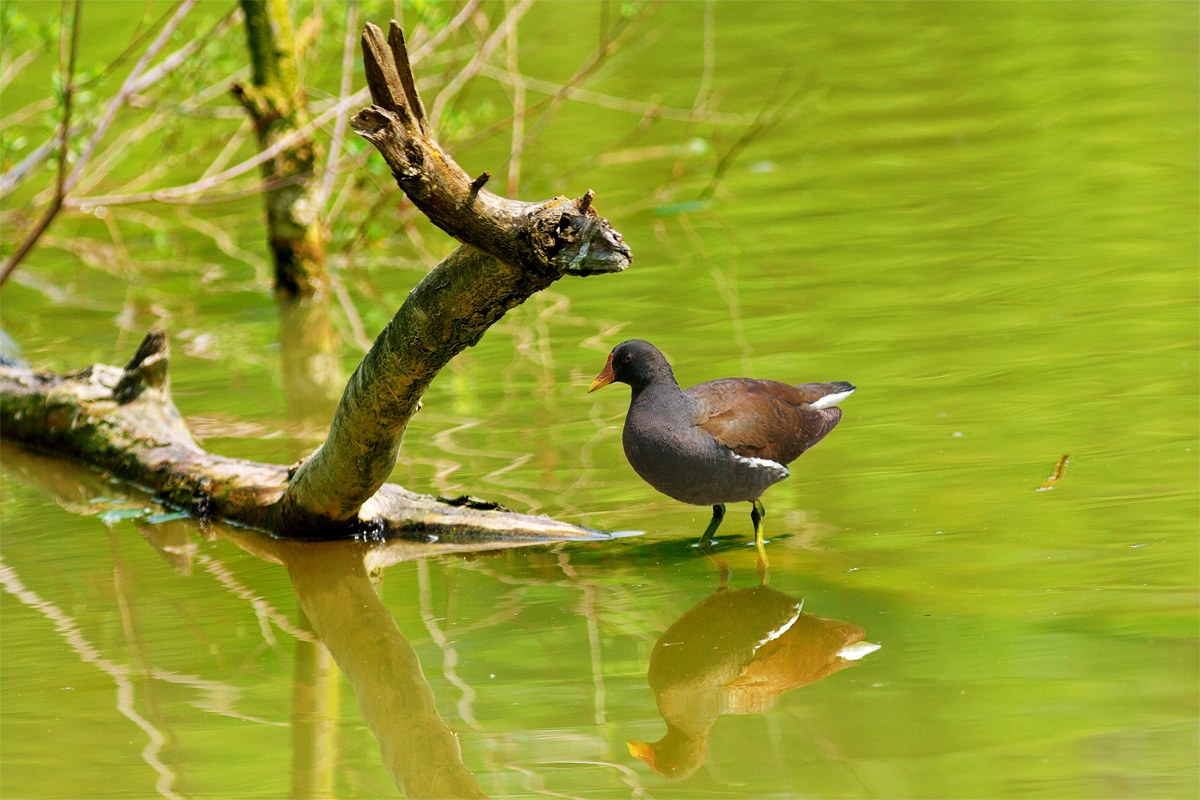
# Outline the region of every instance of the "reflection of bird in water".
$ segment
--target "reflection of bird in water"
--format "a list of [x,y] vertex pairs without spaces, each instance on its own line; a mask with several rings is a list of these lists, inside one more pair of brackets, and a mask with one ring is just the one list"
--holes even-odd
[[589,391],[594,391],[615,381],[630,384],[633,392],[623,432],[624,452],[636,472],[655,489],[681,502],[713,506],[713,517],[701,540],[710,541],[724,516],[726,503],[751,501],[756,544],[761,549],[763,542],[761,493],[790,475],[787,465],[825,437],[836,426],[843,412],[835,406],[856,389],[846,382],[793,385],[774,381],[734,378],[711,381],[681,390],[664,356],[649,342],[631,339],[616,346]]
[[779,695],[814,682],[853,664],[881,646],[863,641],[864,631],[856,625],[802,613],[802,601],[762,585],[750,589],[718,590],[683,615],[658,640],[651,655],[648,680],[668,731],[655,743],[627,742],[630,752],[663,776],[678,779],[692,775],[703,763],[708,752],[711,730],[719,714],[759,714],[771,708]]

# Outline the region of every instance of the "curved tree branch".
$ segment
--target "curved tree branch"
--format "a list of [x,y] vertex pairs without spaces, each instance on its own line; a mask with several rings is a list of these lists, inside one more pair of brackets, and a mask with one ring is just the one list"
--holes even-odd
[[325,443],[299,467],[279,508],[286,528],[317,518],[333,524],[352,519],[392,471],[404,432],[433,376],[461,351],[474,344],[504,313],[565,274],[585,275],[621,271],[629,265],[631,255],[620,235],[593,208],[591,191],[577,201],[561,197],[535,204],[510,200],[491,193],[459,167],[431,135],[411,71],[402,32],[394,21],[387,41],[378,27],[368,24],[362,38],[368,83],[375,105],[357,114],[351,125],[380,151],[406,195],[437,225],[464,244],[449,255],[415,287],[349,381]]

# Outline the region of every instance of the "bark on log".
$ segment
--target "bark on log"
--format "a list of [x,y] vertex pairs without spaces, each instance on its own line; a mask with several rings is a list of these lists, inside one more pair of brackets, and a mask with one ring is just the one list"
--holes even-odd
[[474,499],[447,501],[411,492],[391,483],[382,487],[349,523],[325,528],[309,523],[292,530],[280,526],[276,507],[288,488],[289,467],[210,455],[193,439],[171,397],[168,377],[169,351],[165,334],[152,330],[125,369],[99,363],[65,376],[41,373],[24,366],[0,364],[0,431],[5,439],[51,454],[71,458],[103,469],[151,491],[166,506],[186,510],[200,518],[223,519],[286,536],[300,535],[312,538],[341,538],[354,535],[452,542],[485,538],[544,540],[604,538],[604,534],[542,517],[520,514]]
[[98,364],[67,376],[45,375],[22,367],[0,366],[0,435],[34,447],[78,459],[150,488],[171,505],[297,538],[331,538],[368,534],[447,538],[558,539],[603,537],[598,532],[540,517],[517,514],[474,500],[447,504],[384,482],[393,468],[405,429],[433,378],[454,356],[477,341],[505,312],[564,275],[590,275],[624,270],[632,258],[621,237],[593,208],[591,190],[575,201],[560,196],[537,204],[508,200],[483,189],[487,173],[473,181],[438,145],[426,122],[399,27],[394,21],[387,42],[378,28],[368,23],[362,37],[366,71],[375,105],[359,113],[352,125],[384,155],[402,189],[433,222],[463,243],[415,286],[347,384],[323,446],[292,469],[207,454],[192,438],[169,395],[167,340],[162,332],[151,332],[125,370]]

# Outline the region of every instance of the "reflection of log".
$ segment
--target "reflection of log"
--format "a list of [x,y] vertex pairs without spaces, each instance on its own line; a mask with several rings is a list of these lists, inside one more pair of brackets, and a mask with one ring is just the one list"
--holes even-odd
[[0,424],[4,437],[79,460],[148,487],[174,505],[296,537],[327,538],[400,532],[441,538],[468,535],[544,539],[592,536],[595,532],[549,520],[467,505],[443,504],[384,483],[394,466],[404,432],[434,376],[457,354],[477,341],[505,312],[564,275],[584,275],[621,271],[631,258],[619,234],[592,209],[592,192],[575,201],[560,197],[536,204],[507,200],[482,189],[486,174],[473,182],[439,146],[423,116],[400,30],[394,24],[387,44],[373,25],[364,34],[365,66],[375,105],[359,114],[353,127],[381,151],[405,192],[424,213],[463,244],[432,269],[410,293],[347,384],[323,445],[293,469],[206,454],[193,440],[169,396],[166,335],[152,331],[124,371],[100,364],[68,376],[44,375],[16,367],[0,366]]
[[[297,658],[293,704],[293,797],[331,796],[332,766],[336,764],[335,735],[337,673],[328,662],[330,654],[349,681],[395,782],[411,797],[482,797],[475,778],[463,763],[456,735],[438,715],[432,690],[424,676],[416,654],[376,594],[369,575],[392,564],[436,553],[478,551],[486,546],[481,542],[420,544],[402,540],[383,542],[291,542],[245,528],[215,524],[204,526],[204,536],[225,538],[257,557],[287,567],[306,623],[301,631],[276,618],[276,624],[297,638]],[[92,504],[85,499],[112,494],[115,488],[94,471],[0,444],[0,460],[6,473],[49,494],[53,500],[74,513],[96,513],[109,506],[107,500]],[[138,523],[143,536],[174,565],[182,536],[201,535],[196,521],[183,519],[161,524]],[[514,547],[519,541],[492,542],[488,547]],[[308,633],[309,628],[321,639],[317,642]]]
[[473,774],[464,766],[457,736],[439,716],[433,692],[424,676],[416,653],[406,640],[372,586],[363,559],[369,548],[349,543],[283,543],[276,552],[289,571],[301,608],[353,687],[363,716],[378,740],[385,765],[405,795],[415,798],[484,798]]
[[865,632],[857,625],[801,613],[803,602],[763,585],[751,589],[719,590],[688,611],[659,638],[651,655],[648,680],[668,731],[654,744],[629,741],[629,751],[663,776],[679,779],[689,776],[702,765],[708,753],[711,730],[719,714],[760,714],[772,707],[779,695],[820,680],[850,665],[879,646],[861,642]]

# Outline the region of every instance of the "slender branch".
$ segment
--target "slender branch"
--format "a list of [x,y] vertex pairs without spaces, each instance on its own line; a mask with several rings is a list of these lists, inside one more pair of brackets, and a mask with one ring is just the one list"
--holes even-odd
[[115,96],[109,103],[91,138],[80,155],[66,183],[65,189],[68,193],[74,186],[96,147],[107,131],[118,111],[134,91],[140,77],[150,62],[165,45],[167,41],[194,6],[197,0],[182,0],[175,12],[156,38],[147,48]]
[[240,9],[232,7],[209,30],[190,39],[184,46],[165,58],[153,69],[148,70],[135,81],[131,89],[131,95],[142,92],[155,85],[165,77],[173,72],[198,51],[226,32],[231,26],[240,20],[241,13]]
[[466,21],[472,17],[481,3],[481,0],[469,0],[456,16],[440,31],[415,51],[411,54],[410,63],[415,64],[420,63],[423,57],[427,55],[435,49],[450,35],[458,30]]
[[[69,198],[65,203],[66,207],[77,208],[83,205],[115,205],[155,201],[164,202],[186,198],[201,193],[246,173],[277,155],[312,133],[315,129],[326,124],[337,115],[343,104],[339,102],[303,127],[282,138],[272,146],[261,151],[255,156],[213,176],[184,185],[139,193],[96,196],[80,198]],[[369,92],[365,88],[347,98],[346,105],[361,103],[367,98]]]
[[[369,91],[365,87],[328,108],[309,123],[252,157],[222,172],[184,185],[137,193],[126,193],[64,199],[64,207],[74,209],[87,205],[117,205],[150,202],[170,202],[188,199],[242,175],[274,157],[338,116],[343,110],[360,105],[370,97]],[[439,33],[411,54],[412,64],[417,63],[463,24],[478,7],[480,0],[471,0],[457,16]],[[226,80],[219,83],[220,91],[224,91],[230,81]],[[215,86],[212,93],[218,93]],[[200,99],[208,99],[203,94]]]
[[468,80],[480,70],[497,47],[508,35],[508,27],[516,25],[517,21],[527,12],[534,0],[522,0],[507,14],[497,29],[484,43],[474,57],[442,90],[435,99],[432,107],[431,118],[435,121],[441,120],[444,111],[449,102],[456,96]]
[[754,121],[725,153],[719,161],[709,182],[697,198],[698,202],[706,200],[713,194],[737,155],[759,136],[779,122],[791,108],[793,99],[807,91],[811,78],[785,100],[771,107],[789,73],[785,72],[781,76],[775,88]]
[[[75,64],[80,36],[80,19],[82,0],[73,0],[73,7],[69,46],[66,42],[67,32],[65,26],[60,33],[60,70],[63,77],[63,107],[59,138],[59,161],[53,198],[41,216],[0,270],[0,287],[4,284],[50,225],[63,206],[70,135],[70,125],[74,84]],[[66,18],[67,0],[63,0],[62,17]],[[66,67],[61,65],[66,60]]]

